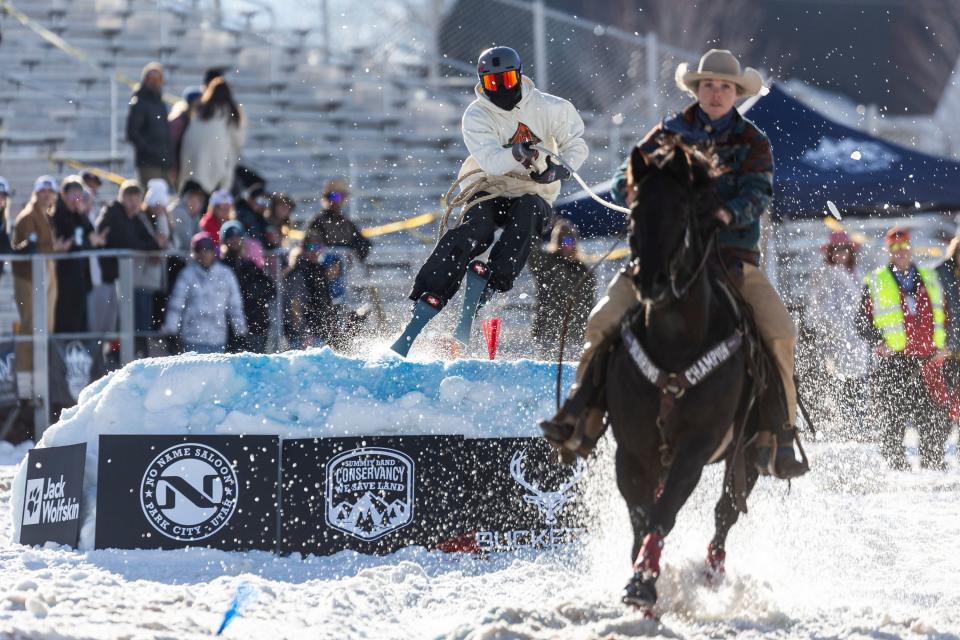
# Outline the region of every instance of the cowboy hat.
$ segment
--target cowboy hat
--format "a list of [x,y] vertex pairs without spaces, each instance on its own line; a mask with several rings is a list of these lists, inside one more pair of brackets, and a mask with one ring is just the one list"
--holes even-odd
[[756,95],[763,89],[763,81],[759,72],[749,66],[742,70],[739,62],[735,56],[728,50],[711,49],[701,57],[696,71],[690,69],[688,63],[681,63],[677,68],[675,76],[676,82],[679,88],[690,93],[696,97],[698,83],[702,80],[713,79],[728,81],[738,86],[738,97],[748,97]]

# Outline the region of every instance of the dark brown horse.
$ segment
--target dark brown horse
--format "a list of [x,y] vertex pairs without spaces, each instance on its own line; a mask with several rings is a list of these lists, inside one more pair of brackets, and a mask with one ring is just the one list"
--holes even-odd
[[590,364],[605,368],[605,407],[617,443],[616,468],[619,489],[627,503],[634,534],[634,574],[625,589],[623,599],[628,604],[650,608],[655,602],[660,553],[680,510],[697,485],[706,465],[723,459],[727,468],[723,493],[716,507],[716,532],[708,548],[708,565],[715,575],[723,571],[725,540],[758,477],[748,442],[757,429],[757,406],[779,401],[775,388],[757,399],[755,392],[763,375],[751,353],[758,350],[735,289],[736,265],[722,266],[716,244],[713,214],[719,206],[713,188],[714,164],[709,158],[671,138],[665,138],[657,150],[648,155],[635,148],[631,156],[628,186],[635,196],[630,218],[631,274],[642,301],[627,317],[605,353]]

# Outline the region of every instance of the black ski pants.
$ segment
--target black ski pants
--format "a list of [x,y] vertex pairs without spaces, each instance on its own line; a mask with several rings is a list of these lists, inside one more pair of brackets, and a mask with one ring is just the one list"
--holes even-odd
[[902,470],[907,468],[903,441],[906,427],[911,424],[918,430],[920,459],[923,468],[940,469],[945,468],[944,447],[951,428],[946,409],[940,406],[931,398],[921,373],[921,361],[915,358],[895,355],[883,359],[873,375],[872,384],[878,423],[881,431],[881,453],[892,468]]
[[[488,265],[490,269],[489,288],[501,292],[509,291],[527,261],[533,242],[538,242],[552,213],[552,207],[539,195],[528,194],[517,198],[499,197],[481,203],[468,210],[462,223],[446,232],[418,273],[409,297],[415,301],[425,292],[433,293],[447,302],[457,293],[470,262],[485,251],[493,242],[496,230],[502,228],[501,236],[491,250]],[[481,191],[476,197],[487,195]]]

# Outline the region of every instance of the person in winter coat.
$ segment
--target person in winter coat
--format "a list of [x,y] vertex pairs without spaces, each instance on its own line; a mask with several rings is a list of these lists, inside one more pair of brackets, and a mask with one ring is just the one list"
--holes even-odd
[[193,86],[185,89],[182,95],[182,99],[173,105],[168,116],[171,140],[173,145],[176,162],[173,172],[174,178],[171,184],[179,184],[179,164],[183,138],[190,121],[192,111],[202,96],[202,88]]
[[234,201],[231,195],[226,190],[220,190],[212,193],[209,200],[207,211],[200,220],[200,226],[201,230],[209,234],[214,241],[218,251],[220,244],[220,229],[224,223],[232,217]]
[[[134,279],[136,305],[135,310],[136,328],[138,332],[152,332],[159,324],[160,309],[164,306],[163,294],[167,289],[167,264],[164,256],[152,256],[146,258],[138,259]],[[164,180],[154,179],[148,183],[143,205],[137,216],[140,223],[152,237],[161,251],[168,249],[170,245],[171,227],[167,212],[167,206],[169,202],[169,188]]]
[[270,310],[276,296],[276,285],[265,272],[252,261],[244,257],[244,227],[238,220],[230,220],[221,227],[222,253],[221,262],[233,270],[239,283],[248,331],[245,341],[232,334],[228,343],[228,352],[248,351],[258,353],[265,353],[270,326]]
[[935,271],[939,279],[943,292],[943,302],[947,318],[946,335],[946,343],[945,348],[953,354],[960,354],[960,254],[960,234],[951,240],[946,252],[945,260],[936,267]]
[[140,83],[131,99],[126,126],[127,139],[133,145],[135,153],[135,164],[141,184],[146,184],[150,179],[159,178],[172,181],[174,168],[176,163],[174,147],[168,123],[168,112],[162,96],[164,81],[164,71],[161,64],[154,62],[144,67]]
[[[121,185],[118,195],[118,199],[105,206],[98,217],[96,227],[106,238],[105,247],[109,249],[124,249],[138,251],[158,251],[160,247],[155,236],[144,222],[140,215],[143,203],[143,190],[138,181],[128,180]],[[99,259],[103,283],[111,286],[105,289],[108,295],[102,302],[105,307],[103,312],[111,326],[116,327],[119,313],[117,283],[119,279],[119,260],[113,257],[104,257]],[[135,289],[134,307],[135,315],[135,324],[139,314],[140,326],[145,322],[146,304],[142,296],[138,296]],[[144,260],[135,259],[133,263],[135,283],[144,265]]]
[[228,337],[228,323],[235,335],[243,338],[248,331],[243,309],[243,304],[238,282],[233,270],[216,260],[216,246],[209,234],[202,232],[196,235],[192,243],[193,260],[182,270],[175,284],[168,303],[163,332],[172,335],[179,333],[185,351],[199,353],[224,353]]
[[946,353],[946,316],[943,304],[943,292],[936,272],[913,263],[909,229],[895,226],[886,233],[885,240],[890,257],[890,262],[865,277],[857,323],[859,334],[874,346],[879,362],[872,380],[877,417],[881,430],[881,453],[893,470],[908,470],[903,441],[907,424],[912,423],[919,433],[921,467],[941,470],[945,469],[944,446],[950,430],[946,412],[931,396],[929,383]]
[[207,195],[199,184],[193,181],[187,181],[181,189],[179,197],[167,207],[171,225],[171,245],[175,250],[188,253],[190,249],[192,238],[201,231],[200,224],[200,219],[206,207]]
[[324,188],[321,201],[323,209],[308,222],[307,231],[317,234],[322,243],[328,247],[342,247],[352,249],[361,261],[365,261],[370,252],[372,244],[368,239],[363,236],[359,228],[344,215],[343,211],[349,195],[347,184],[341,180],[330,180]]
[[180,188],[188,180],[196,181],[208,193],[219,189],[228,191],[232,188],[236,167],[240,157],[245,139],[246,122],[242,110],[234,100],[231,90],[223,78],[215,78],[207,87],[192,114],[190,122],[183,137],[180,158]]
[[867,379],[872,367],[870,347],[858,333],[856,325],[862,285],[862,274],[857,270],[856,259],[860,247],[845,231],[835,231],[830,234],[828,242],[821,247],[824,254],[824,264],[814,273],[806,299],[805,314],[805,325],[810,331],[811,339],[807,348],[812,365],[802,378],[816,390],[810,395],[824,412],[827,421],[838,434],[863,439],[869,424],[869,412],[864,410],[868,390]]
[[284,330],[291,349],[301,349],[328,344],[335,329],[335,311],[331,294],[331,284],[340,274],[328,268],[324,261],[324,246],[319,236],[312,234],[306,237],[302,247],[295,249],[290,256],[291,265],[284,277],[286,294],[284,298],[286,305],[285,309]]
[[235,218],[243,225],[246,237],[250,240],[258,243],[263,248],[265,231],[268,224],[267,215],[271,200],[264,187],[263,183],[257,183],[246,190],[241,199],[236,202],[235,211]]
[[550,242],[545,252],[535,247],[530,256],[529,265],[536,287],[536,294],[532,335],[537,344],[540,356],[552,361],[559,357],[560,338],[568,305],[570,309],[565,338],[564,358],[578,358],[582,346],[587,318],[594,304],[596,295],[596,278],[586,265],[579,249],[579,236],[575,227],[564,219],[559,219],[552,230]]
[[12,245],[10,239],[8,224],[8,209],[11,195],[9,183],[5,178],[0,177],[0,276],[2,276],[4,270],[5,264],[2,260],[2,255],[12,253]]
[[[78,333],[88,331],[87,306],[87,297],[92,289],[89,258],[65,259],[56,261],[57,295],[54,313],[54,333]],[[83,211],[84,185],[79,176],[69,176],[62,184],[51,221],[55,236],[72,239],[70,252],[87,251],[104,246],[106,241],[102,233],[97,233]]]
[[[52,223],[52,217],[58,194],[57,182],[53,177],[45,175],[38,178],[35,182],[31,199],[15,219],[11,242],[13,250],[18,253],[32,254],[36,253],[45,254],[66,252],[72,245],[73,239],[56,237]],[[23,336],[33,335],[33,273],[31,261],[18,261],[11,264],[14,280],[14,290],[19,319],[17,334]],[[53,330],[54,310],[57,293],[56,269],[52,262],[46,266],[47,284],[48,332]],[[33,354],[32,343],[25,341],[16,344],[17,371],[24,373],[31,372],[33,367]]]
[[[487,280],[480,304],[492,293],[509,291],[526,262],[532,247],[544,230],[552,214],[552,204],[561,189],[561,181],[570,177],[569,171],[536,151],[533,146],[542,146],[560,154],[575,171],[588,157],[588,147],[583,138],[584,124],[576,109],[568,100],[538,91],[532,80],[522,73],[520,55],[510,47],[494,47],[480,54],[477,69],[479,82],[474,89],[476,98],[465,110],[462,121],[463,139],[470,154],[459,171],[462,189],[470,189],[485,175],[496,179],[500,186],[495,193],[479,192],[475,195],[476,204],[465,210],[462,222],[445,233],[416,276],[409,298],[415,301],[414,317],[435,313],[455,295],[469,267]],[[474,260],[492,245],[489,260],[485,265]],[[494,235],[499,228],[503,231],[494,245]],[[487,194],[495,197],[481,201]]]

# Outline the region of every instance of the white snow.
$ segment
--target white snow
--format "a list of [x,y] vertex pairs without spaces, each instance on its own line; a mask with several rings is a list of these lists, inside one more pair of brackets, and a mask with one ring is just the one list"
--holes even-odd
[[[236,638],[620,638],[624,637],[861,638],[956,637],[960,632],[960,527],[960,472],[952,452],[949,472],[888,472],[874,445],[823,443],[809,445],[815,469],[789,489],[784,482],[762,480],[728,542],[728,576],[716,590],[706,586],[699,571],[713,527],[713,507],[719,492],[720,468],[709,469],[666,542],[658,621],[646,620],[618,603],[619,592],[629,574],[630,529],[613,478],[611,444],[605,440],[599,459],[590,464],[588,494],[594,516],[586,546],[541,555],[507,554],[483,558],[411,548],[383,558],[345,552],[329,557],[279,557],[265,552],[72,550],[56,546],[29,548],[13,543],[12,466],[0,466],[0,638],[198,638],[212,635],[240,584],[249,584],[258,595],[223,635]],[[344,396],[346,383],[322,353],[262,363],[261,376],[239,375],[241,362],[212,357],[210,376],[187,376],[201,360],[146,362],[138,372],[118,375],[85,392],[82,404],[42,444],[64,444],[69,432],[162,430],[165,420],[178,420],[167,432],[220,418],[239,425],[240,418],[267,420],[294,434],[318,428]],[[386,414],[436,410],[474,425],[499,417],[502,433],[525,431],[534,413],[552,409],[548,367],[531,363],[493,365],[468,361],[457,365],[423,364],[420,389],[411,383],[415,370],[388,360],[373,365],[345,363],[350,375],[364,377],[358,397]],[[482,409],[476,422],[468,420],[472,392],[484,385],[499,386],[507,399]],[[174,384],[195,400],[153,404],[154,414],[143,409],[150,390]],[[217,381],[204,396],[193,391],[203,379]],[[270,388],[271,399],[248,397]],[[322,384],[334,394],[310,391]],[[212,396],[224,403],[217,412]]]

